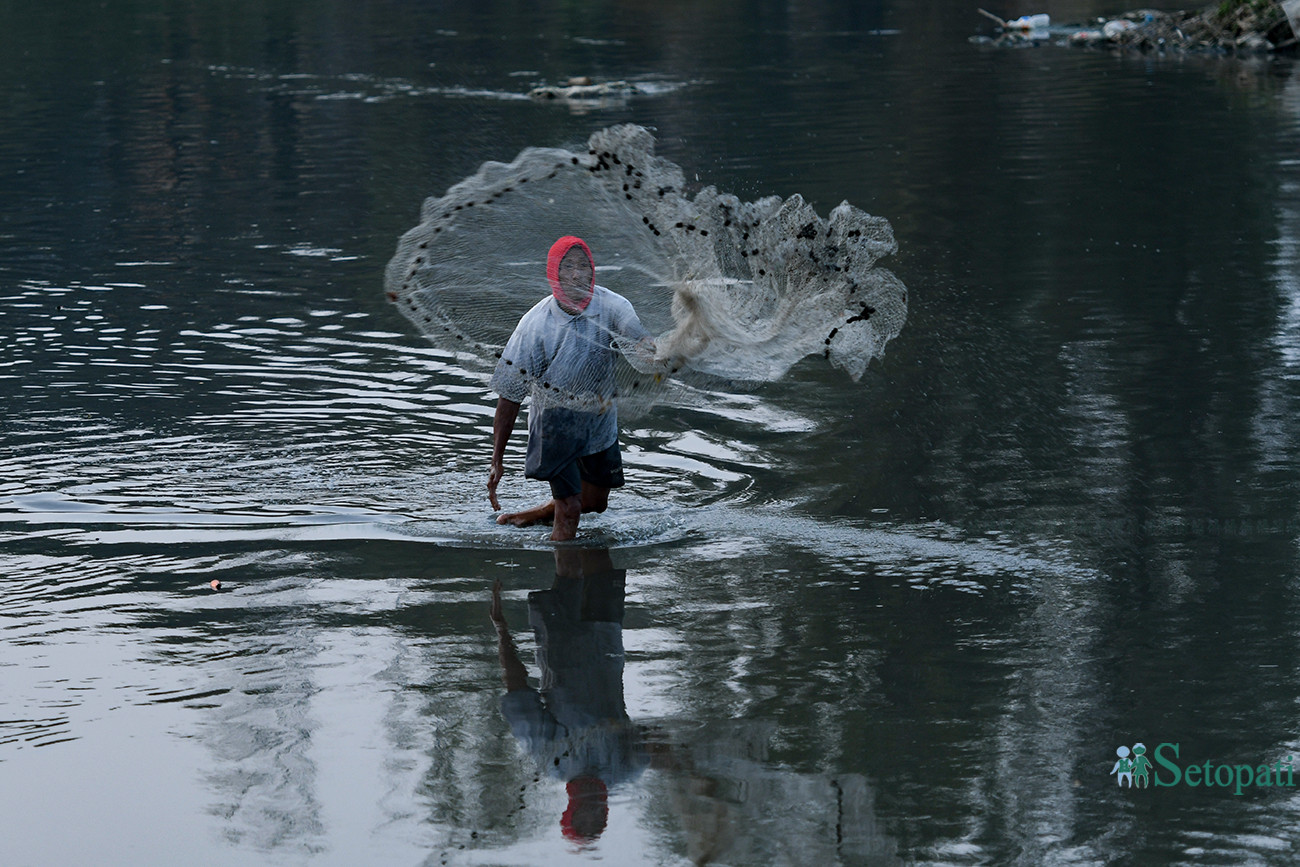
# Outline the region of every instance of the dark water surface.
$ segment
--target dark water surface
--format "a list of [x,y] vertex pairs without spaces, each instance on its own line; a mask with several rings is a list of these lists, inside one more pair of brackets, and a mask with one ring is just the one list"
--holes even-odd
[[[1003,51],[967,41],[988,23],[963,3],[638,3],[160,2],[0,4],[0,863],[199,864],[1291,864],[1298,857],[1300,806],[1287,761],[1300,762],[1300,72],[1289,62],[1119,56],[1055,46]],[[694,178],[745,197],[801,193],[825,213],[844,198],[893,222],[901,251],[889,264],[912,290],[903,334],[857,384],[811,361],[774,386],[711,405],[661,408],[623,432],[630,483],[570,550],[554,551],[542,531],[497,529],[484,496],[493,401],[482,382],[424,344],[382,297],[382,269],[425,197],[528,145],[572,145],[611,123],[654,127],[661,151]],[[1116,748],[1141,742],[1185,768],[1247,765],[1276,785],[1117,787]],[[578,74],[643,83],[649,94],[588,105],[529,101],[528,88]],[[605,804],[565,793],[582,753],[605,777]],[[1121,8],[1077,2],[993,9],[1079,20]],[[516,652],[498,644],[487,609],[497,579]],[[514,474],[502,488],[508,507],[542,499],[545,489]],[[560,742],[518,675],[571,724]]]

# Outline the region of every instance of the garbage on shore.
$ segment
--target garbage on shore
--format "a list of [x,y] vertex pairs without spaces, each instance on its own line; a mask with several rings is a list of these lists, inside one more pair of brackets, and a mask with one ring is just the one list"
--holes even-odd
[[1255,54],[1297,51],[1300,41],[1300,0],[1224,0],[1220,4],[1197,11],[1165,11],[1143,9],[1100,20],[1086,27],[1060,28],[1052,27],[1046,15],[1032,15],[1006,21],[980,8],[978,13],[1000,24],[997,43],[1023,44],[1056,37],[1071,45],[1118,48],[1145,51],[1180,51]]
[[1050,29],[1051,23],[1049,14],[1042,13],[1024,16],[1011,20],[1005,20],[981,8],[976,11],[998,24],[1002,35],[1014,40],[1036,40],[1050,38],[1051,34]]

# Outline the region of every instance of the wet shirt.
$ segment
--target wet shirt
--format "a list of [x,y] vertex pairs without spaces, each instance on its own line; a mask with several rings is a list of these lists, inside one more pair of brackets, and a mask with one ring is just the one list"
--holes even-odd
[[528,426],[529,433],[525,471],[527,477],[547,479],[579,457],[601,452],[615,443],[618,435],[614,380],[615,343],[628,347],[649,336],[626,298],[597,285],[589,305],[581,312],[573,315],[562,308],[553,296],[547,296],[524,315],[506,345],[491,381],[491,388],[504,398],[519,403],[531,396]]

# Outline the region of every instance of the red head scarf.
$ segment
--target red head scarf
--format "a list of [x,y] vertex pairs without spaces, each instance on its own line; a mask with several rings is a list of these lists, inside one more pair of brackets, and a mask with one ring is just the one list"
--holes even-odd
[[602,780],[590,775],[582,775],[567,783],[566,790],[569,797],[568,806],[561,818],[562,836],[578,844],[590,844],[599,838],[605,829],[608,818],[607,788]]
[[[591,297],[590,292],[594,292],[594,260],[590,250],[583,240],[575,236],[564,236],[557,240],[550,249],[547,262],[547,275],[554,297],[564,306],[581,311],[589,304]],[[559,266],[565,255],[574,247],[581,247],[592,267],[592,284],[588,296],[580,303],[571,300],[562,288],[559,279]]]

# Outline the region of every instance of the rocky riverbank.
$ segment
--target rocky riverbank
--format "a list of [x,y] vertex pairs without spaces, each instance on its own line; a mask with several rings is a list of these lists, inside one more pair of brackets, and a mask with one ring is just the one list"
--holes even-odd
[[[1201,11],[1159,12],[1143,10],[1128,13],[1106,22],[1098,29],[1085,29],[1070,36],[1070,42],[1088,44],[1106,44],[1141,50],[1174,50],[1258,53],[1296,50],[1298,43],[1292,22],[1282,4],[1268,0],[1229,0]],[[1294,13],[1300,19],[1300,8]]]
[[1094,22],[1088,26],[1060,28],[1052,26],[1046,15],[1029,16],[1011,21],[1004,21],[981,9],[980,13],[999,23],[999,41],[1022,42],[1064,37],[1069,44],[1098,47],[1113,47],[1134,50],[1232,53],[1239,54],[1295,53],[1300,45],[1300,0],[1225,0],[1219,4],[1196,11],[1168,12],[1142,9]]

